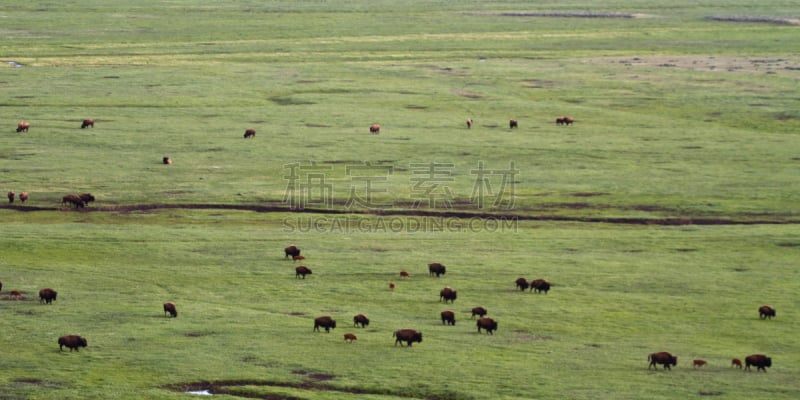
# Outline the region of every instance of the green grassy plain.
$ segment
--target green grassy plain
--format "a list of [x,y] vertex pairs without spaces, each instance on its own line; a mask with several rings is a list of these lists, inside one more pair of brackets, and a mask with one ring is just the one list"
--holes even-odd
[[[800,393],[800,345],[797,341],[798,215],[800,42],[794,1],[649,2],[405,1],[140,1],[81,1],[63,4],[34,1],[0,5],[0,191],[30,192],[30,202],[0,205],[0,399],[187,398],[183,390],[211,387],[216,395],[272,399],[545,399],[744,398],[796,399]],[[308,203],[316,212],[289,212],[290,165],[298,165],[301,180],[320,172],[329,186],[330,203]],[[766,374],[729,369],[730,359],[755,353],[772,355],[774,365]],[[491,170],[517,169],[503,188],[502,173],[486,176],[493,189],[481,207],[474,195],[480,165]],[[301,247],[314,274],[299,281],[281,249],[292,242]],[[481,304],[500,322],[496,335],[478,335],[468,311]],[[513,290],[518,276],[548,278],[555,285],[547,296]],[[647,353],[666,350],[680,357],[674,371],[647,371]],[[89,191],[98,198],[87,213],[60,207],[62,195]],[[424,342],[409,348],[394,347],[391,332],[408,327],[424,331]],[[87,336],[90,345],[78,353],[59,352],[55,339],[70,332]],[[328,314],[340,323],[331,334],[312,333],[313,317]],[[351,190],[364,195],[365,178],[375,185],[370,204],[351,206]],[[433,162],[440,171],[421,188],[435,190],[433,199],[413,186]],[[36,292],[46,286],[60,291],[54,305],[39,305]],[[459,291],[455,305],[438,303],[438,291],[447,284]],[[427,277],[427,263],[444,262],[449,272],[440,279]],[[759,321],[757,307],[769,303],[779,311],[775,320]],[[160,309],[165,300],[177,303],[180,317],[166,320]],[[447,308],[457,312],[457,326],[442,326],[438,313]],[[353,328],[349,322],[359,312],[372,318],[368,329]],[[574,116],[574,126],[555,126],[558,115]],[[707,368],[692,370],[691,358],[708,359]],[[13,132],[21,119],[32,123],[28,133]],[[79,129],[83,118],[95,118],[95,129]],[[10,300],[8,290],[24,290],[24,300]],[[345,331],[359,335],[352,345],[341,341]],[[246,128],[257,129],[256,139],[241,138]],[[481,214],[485,219],[452,218],[463,213]],[[382,124],[379,136],[367,132],[372,123]],[[398,279],[402,268],[413,274],[408,281]],[[519,119],[519,129],[509,130],[508,119]]]

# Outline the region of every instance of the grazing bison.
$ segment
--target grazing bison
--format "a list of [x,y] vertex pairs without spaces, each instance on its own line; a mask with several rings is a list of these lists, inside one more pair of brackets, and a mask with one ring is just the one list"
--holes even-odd
[[771,367],[771,358],[765,355],[761,354],[754,355],[750,355],[745,358],[745,366],[744,371],[750,371],[750,366],[757,366],[757,371],[760,370],[766,373],[766,368]]
[[764,305],[759,308],[759,315],[761,319],[767,319],[767,318],[771,319],[771,318],[776,316],[776,310],[770,306],[766,305]]
[[707,363],[707,361],[700,359],[694,359],[693,362],[693,368],[696,368],[705,366]]
[[400,272],[400,277],[403,279],[408,278],[410,275],[407,271],[403,270],[401,271]]
[[441,316],[442,324],[444,324],[455,325],[456,323],[455,315],[454,311],[446,310],[441,312]]
[[511,119],[509,122],[509,128],[511,129],[518,128],[518,124],[517,120]]
[[63,196],[62,200],[62,204],[66,204],[68,203],[77,208],[81,208],[85,207],[85,203],[80,197],[80,196],[72,194],[67,195]]
[[362,329],[363,328],[369,325],[369,320],[365,315],[361,314],[358,314],[353,317],[354,325],[356,327],[360,324]]
[[357,336],[355,334],[351,333],[348,333],[344,334],[344,341],[350,343],[351,343],[356,340],[357,340]]
[[521,277],[515,281],[516,287],[517,287],[522,291],[528,289],[529,285],[528,281],[525,278]]
[[18,194],[20,201],[23,203],[27,201],[29,197],[29,196],[27,192],[22,192]]
[[314,331],[319,331],[320,326],[325,329],[326,333],[330,333],[330,329],[336,328],[336,321],[329,316],[323,316],[315,318],[314,323]]
[[172,161],[170,157],[165,156],[165,157],[162,158],[162,163],[166,165],[171,165],[172,163]]
[[390,291],[393,291],[395,288],[395,283],[390,281],[389,286]]
[[61,352],[64,346],[68,347],[72,351],[79,351],[79,347],[87,347],[87,340],[79,335],[66,335],[58,338],[58,343]]
[[16,194],[14,193],[16,192],[10,191],[7,194],[7,195],[9,202],[9,203],[13,203]]
[[17,126],[16,132],[21,132],[23,131],[28,132],[30,124],[28,122],[24,121],[18,123],[18,128]]
[[163,309],[166,317],[168,312],[172,318],[176,318],[178,314],[175,303],[170,302],[165,302],[167,303],[163,303]]
[[284,249],[285,253],[285,258],[287,258],[290,256],[295,257],[300,256],[300,254],[301,250],[294,245],[289,245],[291,246],[288,246]]
[[253,129],[247,129],[244,133],[244,138],[248,138],[253,137],[256,135],[256,131]]
[[731,367],[737,367],[740,369],[744,368],[741,360],[737,358],[733,358],[731,361]]
[[92,194],[88,193],[83,193],[79,195],[78,195],[82,202],[83,200],[84,204],[88,206],[90,202],[91,202],[95,201],[95,197]]
[[54,290],[50,288],[44,288],[39,291],[40,303],[45,302],[45,304],[51,304],[53,300],[54,301],[55,301],[57,296],[57,292]]
[[399,342],[402,348],[402,342],[406,342],[408,347],[411,347],[413,342],[422,343],[422,333],[412,329],[402,329],[394,332],[392,336],[396,338],[395,343],[395,347]]
[[446,287],[440,290],[440,301],[444,300],[444,301],[447,305],[448,301],[453,302],[456,300],[457,296],[457,291],[456,291],[449,287]]
[[556,124],[559,125],[571,125],[574,121],[575,120],[571,117],[567,116],[561,116],[556,118]]
[[489,312],[483,307],[478,306],[480,307],[476,307],[471,310],[472,314],[471,318],[473,318],[477,315],[479,318],[484,316]]
[[436,277],[440,277],[440,275],[444,275],[446,273],[446,269],[444,265],[440,263],[436,262],[428,265],[429,267],[429,272],[430,276],[436,275]]
[[296,278],[302,277],[302,279],[305,279],[305,276],[308,275],[312,274],[312,272],[308,267],[304,266],[297,266],[296,269]]
[[672,355],[667,352],[659,352],[655,353],[648,354],[648,360],[650,363],[648,368],[653,367],[657,369],[657,364],[663,364],[663,368],[671,370],[670,365],[675,366],[677,365],[677,357]]
[[380,125],[376,124],[374,124],[370,126],[370,133],[373,134],[379,134],[380,130]]
[[531,291],[536,291],[534,292],[539,293],[544,292],[546,295],[549,290],[550,290],[551,284],[547,281],[544,279],[534,279],[530,284]]
[[489,317],[482,317],[477,320],[477,325],[478,333],[481,333],[481,329],[485,330],[491,335],[493,335],[493,331],[497,331],[498,324],[495,320]]
[[467,119],[466,122],[468,129],[471,128],[472,124],[473,124],[473,120],[471,119]]
[[298,261],[305,260],[306,258],[305,256],[301,255],[296,255],[298,256],[293,256],[292,259],[294,261]]
[[93,128],[94,126],[94,120],[92,119],[84,119],[82,123],[81,128],[82,129],[89,127]]

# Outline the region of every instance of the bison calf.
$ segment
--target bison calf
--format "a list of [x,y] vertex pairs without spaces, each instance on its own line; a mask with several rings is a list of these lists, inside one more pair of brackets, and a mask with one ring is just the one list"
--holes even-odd
[[356,340],[357,340],[357,336],[355,334],[351,333],[348,333],[344,334],[344,341],[350,343],[351,343]]
[[168,313],[172,318],[176,318],[178,314],[175,304],[171,302],[167,302],[163,304],[163,309],[166,317]]
[[72,351],[79,351],[79,347],[87,347],[87,340],[79,335],[68,335],[66,336],[59,337],[58,342],[60,350],[62,352],[64,346],[68,347]]
[[737,367],[740,369],[744,368],[741,360],[737,358],[733,358],[731,361],[731,367]]
[[707,363],[707,361],[700,359],[694,359],[693,362],[693,368],[696,368],[705,366]]
[[648,355],[648,360],[650,363],[648,369],[652,367],[657,368],[657,364],[662,364],[664,369],[668,369],[671,370],[670,365],[675,366],[677,365],[677,357],[674,356],[667,352],[658,352],[656,353],[652,353]]
[[336,321],[329,316],[323,316],[315,318],[314,323],[314,327],[313,331],[319,331],[320,326],[325,329],[326,333],[330,333],[330,329],[336,328]]

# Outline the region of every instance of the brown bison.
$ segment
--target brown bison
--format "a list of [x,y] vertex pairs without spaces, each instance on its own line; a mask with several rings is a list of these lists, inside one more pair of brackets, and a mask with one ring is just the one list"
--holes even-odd
[[401,271],[400,272],[400,277],[403,279],[410,277],[410,275],[407,271],[403,270]]
[[295,261],[301,261],[306,259],[306,257],[302,255],[298,255],[296,256],[292,256],[292,260]]
[[163,304],[163,309],[166,317],[168,313],[172,318],[176,318],[178,314],[175,303],[170,302],[166,302],[164,303]]
[[94,126],[94,120],[92,119],[84,119],[82,123],[81,128],[82,129],[89,127],[93,128]]
[[394,332],[392,336],[396,338],[395,343],[395,347],[398,343],[403,346],[402,342],[406,342],[408,347],[411,347],[413,342],[422,343],[422,333],[412,329],[402,329]]
[[72,194],[67,195],[63,196],[62,200],[62,204],[70,204],[75,207],[77,208],[81,208],[85,207],[85,203],[80,197],[80,196]]
[[365,315],[361,314],[358,314],[353,317],[354,325],[356,327],[360,324],[362,329],[363,328],[369,325],[369,320]]
[[760,370],[766,373],[766,368],[771,367],[771,358],[765,355],[761,354],[754,355],[750,355],[745,358],[745,366],[744,371],[750,371],[750,366],[757,366],[757,371]]
[[733,358],[731,361],[731,367],[737,367],[740,369],[744,368],[741,360],[737,358]]
[[305,279],[305,276],[308,275],[312,274],[312,272],[308,267],[304,266],[297,266],[296,269],[296,278],[302,277],[302,279]]
[[378,124],[374,124],[370,126],[370,133],[373,134],[379,134],[380,130],[380,125]]
[[569,125],[573,124],[574,120],[572,117],[568,116],[561,116],[556,118],[556,124],[559,125]]
[[443,301],[447,304],[449,300],[451,303],[455,301],[457,297],[457,291],[456,291],[449,287],[446,287],[440,290],[440,301],[445,300]]
[[517,120],[513,119],[512,118],[509,122],[509,128],[511,129],[518,128],[518,124]]
[[285,258],[287,258],[290,256],[295,257],[300,256],[300,254],[301,250],[294,245],[289,245],[284,249],[285,253]]
[[15,300],[19,300],[22,296],[22,292],[17,290],[11,290],[9,293],[9,298],[14,298]]
[[693,362],[693,368],[696,368],[705,366],[707,363],[707,361],[700,359],[694,359]]
[[549,290],[550,290],[551,284],[547,281],[544,279],[534,279],[530,284],[531,291],[536,291],[534,292],[539,293],[544,292],[546,295]]
[[443,264],[436,262],[435,262],[428,265],[429,267],[429,272],[430,276],[436,275],[436,277],[440,277],[440,275],[444,275],[446,272],[446,268]]
[[771,319],[771,318],[776,316],[776,310],[770,306],[768,305],[764,305],[759,308],[759,313],[760,319],[767,319],[767,318]]
[[13,203],[16,194],[14,193],[16,192],[10,191],[7,194],[7,195],[9,202],[9,203]]
[[18,123],[18,128],[17,126],[16,132],[28,132],[30,124],[28,122],[24,121]]
[[657,364],[662,364],[664,369],[670,369],[671,371],[670,365],[675,366],[677,365],[677,357],[672,355],[667,352],[658,352],[656,353],[652,353],[648,355],[648,360],[650,363],[648,368],[653,367],[657,369]]
[[44,302],[46,304],[51,304],[53,300],[54,301],[56,300],[57,296],[57,292],[54,290],[50,288],[44,288],[39,291],[40,303]]
[[64,346],[68,347],[72,351],[79,351],[79,347],[87,347],[87,340],[79,335],[69,335],[65,336],[58,337],[58,343],[61,352]]
[[477,315],[479,318],[484,316],[489,312],[483,307],[478,306],[480,307],[476,307],[471,310],[472,313],[471,318],[473,318]]
[[473,124],[473,120],[471,119],[467,119],[466,122],[468,129],[471,128],[472,124]]
[[454,311],[446,310],[441,312],[441,316],[442,324],[444,324],[455,325],[456,323],[455,315]]
[[319,331],[320,326],[325,329],[326,333],[329,333],[331,328],[332,329],[336,328],[336,321],[329,316],[323,316],[315,318],[314,323],[314,327],[313,331]]
[[162,158],[162,163],[166,165],[171,165],[172,163],[172,161],[170,157],[165,156],[165,157]]
[[79,195],[78,195],[82,202],[83,200],[84,204],[88,206],[90,202],[91,202],[95,201],[95,197],[92,194],[88,193],[83,193]]
[[29,194],[26,192],[22,192],[17,196],[19,196],[19,200],[23,203],[27,201],[29,197]]
[[390,282],[389,284],[389,288],[391,292],[392,291],[394,290],[396,285],[395,284],[394,282]]
[[357,336],[355,334],[351,333],[348,333],[344,334],[344,341],[350,343],[351,343],[356,340],[357,340]]
[[256,135],[256,131],[253,129],[247,129],[244,133],[244,138],[248,138],[253,137]]
[[515,281],[516,287],[517,287],[522,291],[528,289],[529,285],[528,281],[525,278],[521,277]]
[[498,323],[493,319],[489,317],[482,317],[477,320],[477,324],[478,333],[481,333],[481,329],[485,330],[491,335],[493,335],[493,331],[496,331],[498,327]]

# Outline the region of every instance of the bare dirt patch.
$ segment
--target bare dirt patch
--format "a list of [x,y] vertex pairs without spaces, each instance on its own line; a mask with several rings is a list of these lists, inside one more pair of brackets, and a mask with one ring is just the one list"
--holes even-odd
[[730,15],[728,16],[708,16],[704,18],[707,20],[727,22],[762,23],[782,25],[800,25],[800,19],[796,18],[769,16],[758,16],[736,15]]

